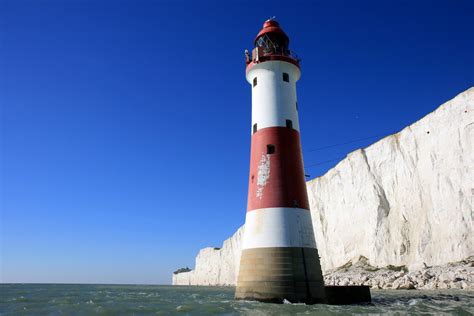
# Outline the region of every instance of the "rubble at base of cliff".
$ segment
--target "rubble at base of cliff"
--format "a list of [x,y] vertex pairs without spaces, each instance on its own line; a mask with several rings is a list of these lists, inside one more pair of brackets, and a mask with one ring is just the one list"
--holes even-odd
[[338,285],[342,286],[353,285],[367,285],[374,289],[423,289],[427,290],[442,289],[453,289],[474,290],[474,255],[465,260],[440,266],[426,267],[416,271],[409,271],[403,266],[400,267],[390,266],[383,268],[376,268],[367,263],[367,258],[361,257],[355,264],[349,263],[335,270],[329,272],[325,274],[324,279],[326,285]]

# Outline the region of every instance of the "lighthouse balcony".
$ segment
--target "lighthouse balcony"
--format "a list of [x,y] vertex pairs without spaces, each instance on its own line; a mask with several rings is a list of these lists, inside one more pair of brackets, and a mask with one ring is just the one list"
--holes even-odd
[[288,49],[277,47],[267,48],[269,47],[255,47],[252,51],[251,56],[247,54],[246,57],[246,64],[248,65],[252,63],[255,64],[260,63],[265,61],[276,60],[280,60],[289,62],[299,67],[300,60],[296,54]]

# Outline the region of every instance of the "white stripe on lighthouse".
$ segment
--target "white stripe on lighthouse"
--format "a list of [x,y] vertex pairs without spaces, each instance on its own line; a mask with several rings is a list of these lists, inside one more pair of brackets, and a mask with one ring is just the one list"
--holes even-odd
[[[299,130],[299,125],[298,114],[296,106],[297,99],[296,92],[296,82],[300,77],[300,71],[298,67],[290,63],[281,61],[267,61],[256,65],[250,69],[246,75],[247,80],[252,86],[254,78],[257,78],[257,85],[252,88],[252,128],[256,123],[258,130],[268,127],[286,126],[286,120],[291,120],[293,129]],[[289,82],[283,81],[283,73],[289,74]]]
[[295,208],[276,207],[274,208],[265,208],[248,211],[246,215],[244,239],[242,249],[260,248],[269,247],[297,247],[316,248],[310,211],[305,209]]

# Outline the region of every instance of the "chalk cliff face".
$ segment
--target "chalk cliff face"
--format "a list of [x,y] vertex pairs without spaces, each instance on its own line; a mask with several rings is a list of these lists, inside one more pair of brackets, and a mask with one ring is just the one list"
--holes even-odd
[[[326,174],[307,183],[313,224],[322,266],[325,273],[363,257],[371,267],[404,266],[413,271],[429,266],[441,265],[462,260],[474,255],[473,212],[474,191],[474,88],[470,88],[444,104],[436,110],[398,133],[387,137],[364,149],[354,151]],[[205,248],[197,255],[195,271],[173,275],[173,285],[234,285],[240,259],[240,244],[243,226],[229,239],[225,241],[222,249]]]
[[200,250],[200,251],[196,258],[195,268],[193,271],[173,274],[173,280],[172,281],[174,285],[221,285],[225,286],[230,285],[235,285],[237,280],[237,276],[241,253],[241,242],[243,235],[243,226],[237,230],[232,237],[224,241],[222,249],[209,247]]
[[323,176],[308,182],[308,188],[316,240],[324,269],[334,269],[361,255],[367,258],[373,266],[404,265],[410,268],[419,268],[422,264],[437,265],[464,259],[473,254],[473,233],[474,143],[474,87],[443,105],[427,116],[398,133],[385,138],[366,148],[355,151]]

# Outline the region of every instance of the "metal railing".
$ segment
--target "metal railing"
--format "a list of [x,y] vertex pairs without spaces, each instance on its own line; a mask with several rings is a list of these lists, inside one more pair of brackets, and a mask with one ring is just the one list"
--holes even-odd
[[258,62],[263,56],[263,59],[268,56],[282,56],[289,57],[296,60],[296,61],[300,62],[301,59],[297,56],[297,54],[287,49],[276,47],[277,48],[261,47],[255,47],[252,51],[252,55],[247,57],[248,62]]

